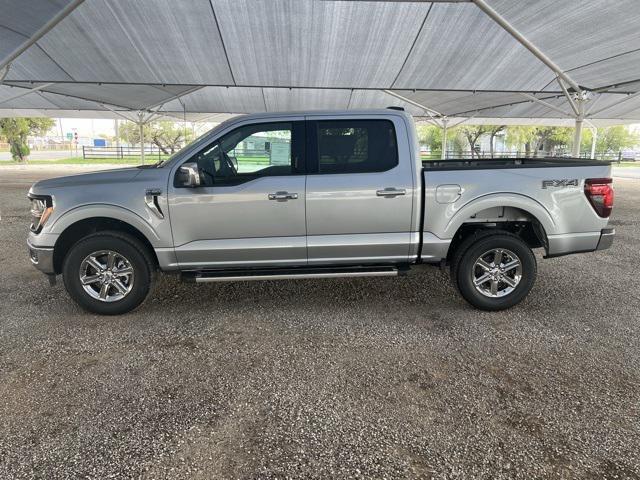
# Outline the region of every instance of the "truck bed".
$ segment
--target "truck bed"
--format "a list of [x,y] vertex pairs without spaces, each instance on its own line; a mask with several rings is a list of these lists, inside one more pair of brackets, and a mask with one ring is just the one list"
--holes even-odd
[[596,250],[603,229],[607,227],[608,218],[599,217],[585,195],[584,184],[587,179],[601,179],[611,177],[611,163],[587,159],[563,157],[460,159],[423,161],[423,206],[422,231],[423,239],[422,260],[439,259],[443,249],[462,225],[470,223],[495,224],[502,222],[532,222],[540,226],[547,246],[547,255],[552,256],[574,252]]

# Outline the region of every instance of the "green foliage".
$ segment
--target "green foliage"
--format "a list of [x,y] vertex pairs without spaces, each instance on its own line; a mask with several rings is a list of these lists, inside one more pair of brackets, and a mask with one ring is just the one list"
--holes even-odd
[[[458,154],[469,150],[473,152],[475,146],[483,135],[491,137],[490,145],[493,146],[493,137],[504,131],[506,133],[505,142],[507,146],[529,156],[535,156],[539,151],[550,152],[556,151],[567,152],[571,149],[574,137],[574,127],[526,126],[518,125],[512,126],[486,125],[478,126],[463,126],[449,129],[448,136],[448,149]],[[596,144],[596,153],[614,153],[640,145],[640,133],[630,130],[626,125],[598,128]],[[442,147],[442,129],[432,125],[419,125],[417,128],[420,145],[426,145],[434,155],[439,155]],[[592,129],[585,127],[582,135],[581,152],[590,152],[593,136]]]
[[[440,158],[443,146],[443,129],[434,125],[427,124],[417,125],[417,132],[419,144],[428,147],[432,158]],[[458,155],[469,149],[466,138],[459,127],[448,128],[447,137],[447,141],[446,150],[454,152],[454,155]]]
[[[143,128],[144,141],[154,143],[164,154],[173,154],[191,139],[191,132],[184,129],[182,125],[176,123],[171,121],[159,121],[145,124]],[[124,122],[119,129],[119,135],[122,140],[132,145],[140,145],[140,130],[138,124],[131,122]]]
[[[124,122],[119,125],[118,131],[120,139],[127,143],[131,145],[137,145],[140,143],[140,139],[139,128],[138,124],[131,122]],[[143,131],[145,139],[146,140],[150,138],[150,124],[144,124]]]
[[417,132],[419,144],[422,146],[427,146],[432,154],[440,153],[442,149],[442,138],[443,136],[442,129],[430,124],[422,124],[417,126]]
[[506,128],[506,142],[509,147],[515,148],[519,151],[524,151],[526,156],[534,155],[540,150],[547,152],[551,151],[556,148],[568,149],[572,142],[573,136],[573,128],[563,127],[533,126],[510,126]]
[[537,136],[537,127],[531,126],[507,126],[506,143],[510,148],[524,149],[528,156],[532,148],[532,146]]
[[460,132],[466,140],[469,146],[469,150],[471,151],[471,157],[473,158],[476,153],[476,144],[479,138],[483,135],[487,134],[490,130],[490,126],[484,125],[479,125],[471,126],[467,125],[460,128]]
[[[621,125],[608,127],[598,128],[596,138],[596,153],[616,153],[622,150],[632,148],[640,143],[640,134],[630,130],[627,126]],[[585,128],[582,135],[581,148],[582,151],[590,151],[592,146],[593,132],[591,128]]]
[[55,123],[53,119],[47,118],[2,118],[0,121],[0,132],[10,145],[10,150],[13,160],[25,163],[30,152],[27,142],[28,135],[45,135],[48,130],[53,127]]

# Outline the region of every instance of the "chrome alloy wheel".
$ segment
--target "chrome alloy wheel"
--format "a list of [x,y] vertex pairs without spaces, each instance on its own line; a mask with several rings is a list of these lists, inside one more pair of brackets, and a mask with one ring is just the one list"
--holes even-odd
[[100,250],[89,255],[81,262],[79,273],[80,281],[83,288],[91,297],[104,302],[114,302],[122,299],[129,294],[133,286],[134,278],[134,270],[129,260],[119,253],[109,250]]
[[522,265],[520,260],[516,254],[509,250],[496,248],[486,252],[479,257],[474,264],[472,271],[472,281],[477,291],[483,295],[492,298],[503,297],[513,292],[520,282],[522,275]]

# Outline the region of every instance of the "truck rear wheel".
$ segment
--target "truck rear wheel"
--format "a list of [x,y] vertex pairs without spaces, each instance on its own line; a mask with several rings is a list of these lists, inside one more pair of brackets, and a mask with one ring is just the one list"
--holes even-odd
[[145,246],[134,237],[120,232],[97,232],[82,239],[72,246],[65,258],[63,265],[63,278],[66,289],[72,298],[84,309],[97,314],[110,315],[122,314],[133,310],[145,300],[151,288],[154,274],[154,266]]
[[506,232],[479,234],[463,243],[456,253],[452,268],[452,277],[463,298],[476,308],[492,311],[507,309],[517,304],[525,298],[534,284],[537,272],[537,266],[534,254],[524,241],[518,237]]

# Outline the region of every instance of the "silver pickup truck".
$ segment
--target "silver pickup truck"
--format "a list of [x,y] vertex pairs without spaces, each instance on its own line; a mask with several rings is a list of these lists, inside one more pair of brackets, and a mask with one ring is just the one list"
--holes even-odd
[[402,275],[417,264],[449,265],[453,282],[470,305],[487,310],[501,310],[519,303],[531,289],[537,273],[533,248],[543,248],[545,258],[609,248],[615,231],[606,227],[613,204],[610,164],[586,160],[546,158],[421,161],[413,119],[401,110],[389,109],[364,111],[316,111],[238,116],[220,125],[166,161],[156,165],[48,179],[35,183],[29,192],[33,219],[28,240],[31,262],[54,282],[61,273],[68,293],[83,309],[102,314],[120,314],[134,309],[147,298],[157,271],[180,273],[182,279],[195,282]]

